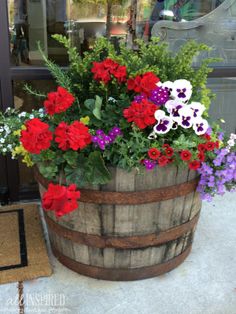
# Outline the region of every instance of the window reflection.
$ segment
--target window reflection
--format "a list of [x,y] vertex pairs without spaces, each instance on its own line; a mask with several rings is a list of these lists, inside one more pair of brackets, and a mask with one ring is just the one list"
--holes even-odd
[[[68,61],[65,49],[58,44],[52,37],[53,34],[62,34],[70,37],[73,43],[77,48],[80,54],[92,47],[96,38],[102,36],[106,36],[115,42],[124,41],[129,42],[132,35],[149,40],[154,25],[160,21],[167,20],[178,22],[183,22],[192,21],[202,17],[215,9],[222,4],[225,0],[139,0],[136,1],[132,0],[8,0],[11,42],[11,57],[13,65],[33,65],[42,64],[42,58],[38,52],[37,43],[39,40],[44,50],[44,53],[61,65],[65,65]],[[133,15],[136,11],[136,19],[134,24]],[[134,28],[136,33],[133,32]]]
[[[202,0],[198,1],[194,0],[158,0],[154,1],[149,1],[144,3],[140,2],[138,11],[139,13],[138,20],[138,35],[150,39],[151,32],[153,25],[159,21],[164,20],[168,20],[176,22],[184,22],[194,20],[203,16],[207,14],[217,8],[225,0]],[[149,14],[148,18],[144,16],[148,14],[145,14],[145,11],[150,13]]]

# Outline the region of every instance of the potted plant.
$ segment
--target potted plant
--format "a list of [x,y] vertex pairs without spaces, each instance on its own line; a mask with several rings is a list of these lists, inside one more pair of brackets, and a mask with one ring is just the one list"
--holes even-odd
[[213,196],[235,188],[235,134],[227,138],[216,123],[210,125],[207,119],[212,93],[206,87],[207,75],[211,70],[207,65],[214,59],[205,59],[197,70],[192,67],[193,58],[200,52],[209,50],[207,46],[190,41],[175,54],[170,52],[166,44],[154,39],[148,44],[137,40],[138,49],[134,51],[121,45],[118,53],[114,46],[105,39],[99,39],[92,50],[80,56],[64,36],[53,36],[68,49],[70,64],[68,71],[64,71],[43,56],[58,85],[57,90],[44,95],[25,87],[37,97],[44,97],[44,108],[27,113],[9,109],[0,117],[0,149],[3,154],[11,153],[14,159],[18,154],[30,166],[35,165],[35,175],[38,182],[53,252],[63,264],[79,273],[93,277],[111,280],[132,280],[155,276],[171,270],[181,263],[190,252],[194,233],[201,207],[201,199],[210,200]]

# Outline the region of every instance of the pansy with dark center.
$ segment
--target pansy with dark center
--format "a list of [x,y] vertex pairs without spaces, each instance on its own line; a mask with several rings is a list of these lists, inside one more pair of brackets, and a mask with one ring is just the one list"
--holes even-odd
[[192,109],[193,113],[193,117],[195,120],[201,117],[206,108],[205,107],[205,106],[198,102],[193,102],[187,106],[190,106],[188,107]]
[[166,132],[168,128],[168,126],[170,122],[168,120],[162,119],[159,121],[159,124],[155,126],[156,131],[161,132]]
[[182,88],[184,89],[178,89],[177,88],[178,98],[186,98],[186,88]]
[[182,121],[182,125],[187,126],[185,127],[190,127],[191,125],[190,120],[191,122],[191,116],[185,116],[187,117],[183,116],[181,117]]
[[170,117],[166,116],[164,111],[162,110],[157,110],[155,113],[155,117],[157,121],[157,123],[154,127],[154,132],[158,134],[164,134],[170,131],[171,127],[172,127],[173,121]]
[[204,119],[200,117],[201,118],[196,118],[196,120],[194,120],[193,124],[193,128],[196,134],[198,135],[202,135],[206,133],[209,127],[209,125],[207,121],[207,120]]

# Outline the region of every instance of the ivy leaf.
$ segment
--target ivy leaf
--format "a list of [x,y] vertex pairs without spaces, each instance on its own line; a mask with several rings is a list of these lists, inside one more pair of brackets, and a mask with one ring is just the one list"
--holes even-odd
[[98,119],[101,120],[101,110],[102,102],[102,98],[96,95],[95,106],[94,110],[93,111],[94,116]]
[[54,164],[46,165],[42,163],[40,164],[39,165],[39,170],[42,175],[43,176],[49,180],[51,180],[55,179],[58,171],[58,167]]
[[67,184],[76,184],[76,185],[78,188],[83,187],[88,184],[86,172],[86,160],[84,156],[82,155],[77,158],[77,165],[74,167],[68,164],[65,168],[64,170],[65,172],[66,180]]
[[106,167],[103,159],[100,152],[96,151],[91,153],[90,154],[88,159],[87,170],[87,174],[89,182],[94,182],[92,183],[96,185],[99,184],[106,184],[110,179],[111,181],[111,177],[110,173]]
[[71,167],[75,167],[77,164],[78,153],[75,151],[67,151],[67,152],[63,154],[63,157],[66,161]]

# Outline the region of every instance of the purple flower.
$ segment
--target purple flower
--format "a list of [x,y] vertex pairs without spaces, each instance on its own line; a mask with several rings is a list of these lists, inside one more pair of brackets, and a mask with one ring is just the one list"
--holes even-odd
[[219,132],[218,135],[218,139],[221,141],[223,141],[224,137],[224,133],[223,132]]
[[142,100],[147,98],[146,95],[142,94],[138,95],[137,94],[134,98],[134,101],[140,103],[142,102]]
[[160,87],[158,87],[152,91],[149,98],[155,104],[159,106],[160,106],[166,103],[169,99],[169,91],[167,89]]
[[143,162],[144,166],[145,164],[146,170],[150,170],[154,169],[157,164],[155,161],[147,159],[146,158]]
[[113,143],[117,137],[122,135],[122,133],[119,127],[115,126],[109,131],[108,135],[105,134],[103,130],[97,130],[95,136],[92,136],[92,142],[102,150],[105,150],[106,146],[107,146]]

